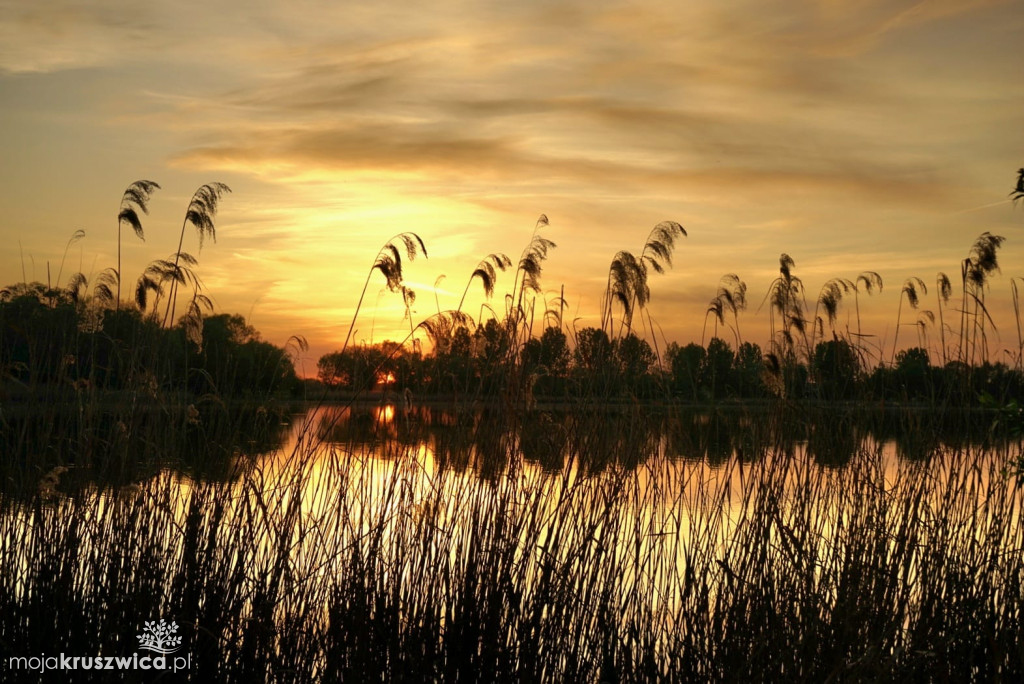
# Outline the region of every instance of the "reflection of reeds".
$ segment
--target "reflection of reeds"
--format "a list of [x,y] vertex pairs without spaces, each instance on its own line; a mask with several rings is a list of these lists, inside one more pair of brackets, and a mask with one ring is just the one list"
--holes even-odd
[[[199,670],[188,673],[192,680],[284,679],[355,680],[586,681],[715,680],[1018,679],[1021,675],[1019,618],[1024,530],[1018,520],[1024,492],[999,474],[1004,454],[974,447],[931,449],[916,461],[898,460],[891,451],[860,443],[853,415],[711,414],[663,417],[624,407],[603,413],[447,414],[423,409],[403,419],[368,409],[365,426],[354,412],[337,422],[326,445],[311,428],[299,433],[294,449],[261,458],[225,481],[155,476],[115,494],[61,494],[67,472],[49,471],[26,501],[5,497],[0,522],[0,636],[7,652],[122,653],[125,636],[146,618],[175,618]],[[807,449],[786,447],[780,435],[799,436],[805,418],[815,423]],[[686,439],[716,462],[676,458],[675,445]],[[423,449],[447,433],[447,457]],[[460,454],[473,454],[474,469],[459,466]],[[364,428],[388,437],[364,443]],[[204,426],[215,419],[200,410],[193,419]],[[843,467],[821,467],[814,460],[845,461]],[[740,447],[760,455],[731,456]]]

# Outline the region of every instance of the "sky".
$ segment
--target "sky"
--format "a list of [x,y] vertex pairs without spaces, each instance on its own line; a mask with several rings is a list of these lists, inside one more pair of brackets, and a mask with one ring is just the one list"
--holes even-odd
[[[550,219],[542,234],[555,243],[540,279],[548,301],[565,291],[567,326],[597,325],[609,263],[620,249],[640,254],[651,228],[667,219],[686,227],[667,274],[652,274],[650,312],[659,342],[701,340],[707,307],[723,274],[736,274],[748,285],[748,309],[739,318],[743,338],[765,345],[771,332],[764,297],[785,252],[793,258],[812,310],[823,282],[872,270],[885,279],[882,293],[859,299],[864,330],[889,356],[904,279],[917,276],[930,287],[920,309],[937,310],[934,285],[939,270],[958,280],[960,263],[983,230],[1007,237],[987,300],[1000,331],[992,352],[1018,348],[1009,281],[1024,274],[1024,208],[1007,199],[1024,159],[1024,16],[1018,3],[993,0],[558,1],[316,2],[311,0],[193,1],[0,0],[0,281],[6,284],[82,272],[92,280],[117,260],[117,214],[122,191],[138,178],[161,183],[143,220],[145,241],[126,231],[122,239],[125,290],[151,261],[174,253],[191,192],[212,180],[230,185],[216,218],[217,240],[202,245],[190,226],[183,248],[198,257],[197,273],[218,312],[240,313],[277,345],[298,334],[312,346],[301,363],[312,373],[318,356],[342,346],[376,252],[396,233],[415,231],[429,255],[406,265],[406,282],[417,293],[414,320],[455,307],[478,260],[498,251],[518,260],[541,213]],[[368,343],[409,333],[402,300],[374,273],[352,338]],[[916,316],[905,304],[898,345],[917,344]],[[512,271],[499,275],[493,308],[503,311]],[[483,295],[475,282],[465,310],[477,315]],[[853,308],[848,300],[840,309],[839,325],[846,326]],[[79,228],[86,237],[64,249]]]

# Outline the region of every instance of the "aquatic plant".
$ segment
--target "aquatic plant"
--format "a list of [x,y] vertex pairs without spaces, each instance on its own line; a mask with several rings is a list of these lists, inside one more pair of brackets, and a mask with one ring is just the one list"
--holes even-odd
[[[225,183],[215,182],[200,187],[193,194],[185,214],[179,239],[179,244],[175,253],[172,271],[176,273],[183,254],[182,250],[186,226],[191,223],[196,230],[199,240],[200,251],[206,236],[216,241],[216,229],[214,220],[218,211],[220,201],[223,195],[232,191]],[[173,324],[177,297],[177,287],[181,281],[175,277],[170,280],[167,308],[164,319],[163,326]]]
[[489,299],[493,297],[498,271],[503,272],[512,265],[511,259],[503,253],[492,253],[480,261],[470,276],[456,310],[461,311],[466,297],[474,279],[479,279],[484,291],[485,297]]
[[121,293],[120,289],[122,269],[121,261],[122,229],[125,225],[131,228],[140,240],[144,240],[144,232],[139,213],[148,214],[148,205],[153,192],[161,188],[159,184],[150,180],[138,180],[128,186],[122,196],[117,217],[118,225],[118,248],[117,267],[111,278],[116,282],[116,293],[110,291],[108,282],[101,283],[107,288],[98,292],[102,299],[107,302],[112,294],[116,310],[120,307]]
[[428,254],[424,243],[419,235],[413,232],[403,232],[389,239],[379,251],[369,271],[354,312],[342,350],[342,353],[349,345],[362,304],[373,273],[377,271],[384,276],[387,289],[392,292],[402,293],[405,302],[409,301],[409,290],[404,287],[404,276],[402,256],[403,251],[410,261],[415,259],[417,255],[422,254],[425,259]]
[[906,279],[901,290],[896,321],[896,329],[894,337],[892,359],[891,363],[895,363],[895,359],[898,348],[898,341],[901,323],[902,304],[905,297],[908,304],[912,309],[917,309],[921,298],[917,291],[920,290],[922,294],[927,295],[927,289],[925,284],[920,278],[912,276]]

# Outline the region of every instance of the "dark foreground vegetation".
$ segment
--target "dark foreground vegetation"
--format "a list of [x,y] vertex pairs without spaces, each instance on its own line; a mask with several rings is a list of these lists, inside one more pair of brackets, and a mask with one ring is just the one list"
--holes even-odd
[[[513,270],[504,312],[467,316],[460,305],[413,325],[404,342],[374,346],[351,341],[319,362],[320,379],[345,405],[293,413],[286,399],[301,392],[287,350],[267,343],[238,316],[210,315],[193,259],[181,249],[187,225],[209,239],[224,185],[212,184],[199,189],[188,207],[177,252],[150,265],[136,283],[133,305],[121,299],[120,263],[90,286],[76,275],[65,285],[16,284],[0,294],[0,476],[0,679],[38,681],[42,675],[11,667],[12,656],[131,654],[145,621],[173,620],[192,667],[174,678],[195,681],[1012,681],[1024,678],[1024,533],[1018,463],[1022,428],[1020,347],[1001,364],[987,357],[993,322],[984,303],[1002,237],[981,234],[960,266],[959,301],[948,309],[955,281],[938,274],[937,314],[913,324],[920,346],[887,357],[859,327],[859,297],[883,286],[875,272],[827,282],[811,308],[787,255],[764,301],[773,317],[770,341],[763,350],[739,334],[747,287],[734,275],[725,276],[708,308],[708,344],[649,344],[648,275],[667,269],[683,226],[669,221],[654,227],[639,256],[623,250],[612,259],[600,326],[577,330],[563,321],[563,296],[544,301],[539,281],[549,242],[542,216],[518,263],[498,253],[483,259],[468,279],[492,295],[498,273]],[[427,255],[420,236],[404,232],[385,243],[369,270],[410,306],[416,297],[402,279],[402,260]],[[139,215],[157,184],[140,180],[123,195],[117,226],[141,232]],[[897,320],[920,305],[925,283],[913,278],[903,284]],[[91,672],[96,681],[152,681],[152,672]],[[395,399],[359,413],[351,406],[371,388]],[[441,397],[450,411],[416,407],[420,395]],[[855,315],[841,327],[839,312],[852,296]]]
[[[182,477],[165,470],[116,487],[69,481],[76,469],[48,470],[24,496],[4,495],[1,519],[0,605],[4,654],[131,654],[143,620],[174,619],[194,664],[191,681],[709,681],[1017,680],[1024,675],[1024,650],[1020,632],[1024,567],[1020,488],[1004,473],[1009,444],[934,444],[910,460],[855,439],[844,467],[822,467],[796,442],[777,440],[787,421],[780,413],[740,416],[734,450],[709,465],[691,445],[714,445],[715,433],[696,420],[674,426],[669,450],[646,429],[646,413],[634,408],[609,416],[527,414],[520,421],[480,415],[437,416],[448,427],[425,437],[432,419],[422,412],[346,432],[332,412],[317,414],[293,450],[257,458],[200,454],[235,467]],[[186,441],[181,450],[209,448]]]

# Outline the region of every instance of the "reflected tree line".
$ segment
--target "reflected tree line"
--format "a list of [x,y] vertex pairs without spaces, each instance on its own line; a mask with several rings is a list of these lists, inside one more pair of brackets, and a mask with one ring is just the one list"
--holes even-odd
[[871,411],[822,409],[803,416],[774,410],[668,408],[651,411],[631,407],[611,408],[593,412],[536,410],[520,416],[494,409],[452,410],[420,406],[407,409],[339,409],[320,418],[319,435],[325,443],[365,449],[379,458],[393,457],[407,449],[430,448],[439,467],[459,471],[473,470],[486,479],[503,473],[512,452],[549,471],[561,471],[570,465],[593,475],[610,467],[636,469],[655,456],[720,465],[735,457],[754,463],[770,453],[795,454],[802,448],[819,466],[843,466],[864,450],[892,442],[899,458],[921,460],[940,449],[1005,448],[1015,437],[1006,431],[991,431],[991,421],[982,415],[969,418],[912,410]]

